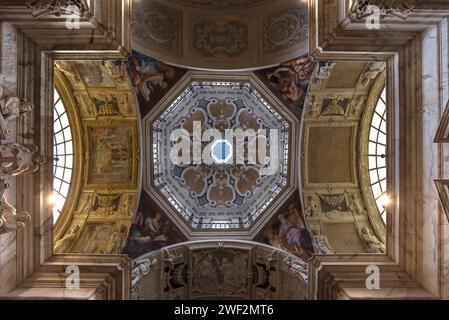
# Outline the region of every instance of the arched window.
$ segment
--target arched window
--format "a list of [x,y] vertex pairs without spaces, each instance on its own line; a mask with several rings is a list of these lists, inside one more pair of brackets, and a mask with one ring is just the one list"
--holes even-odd
[[54,125],[53,129],[54,135],[54,158],[53,167],[54,171],[53,190],[53,201],[54,205],[53,216],[54,223],[56,222],[62,211],[68,194],[72,175],[73,161],[73,147],[72,134],[68,116],[64,105],[56,89],[54,90]]
[[387,168],[386,164],[387,130],[386,115],[387,111],[386,104],[386,90],[384,89],[377,103],[371,122],[369,135],[368,154],[369,159],[368,163],[369,167],[369,172],[371,187],[379,212],[381,215],[384,222],[386,221],[385,206],[388,199],[387,194]]

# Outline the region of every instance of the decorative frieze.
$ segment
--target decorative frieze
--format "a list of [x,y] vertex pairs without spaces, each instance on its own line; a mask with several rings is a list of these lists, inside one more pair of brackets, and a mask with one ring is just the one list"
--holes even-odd
[[205,240],[201,241],[183,243],[144,255],[135,259],[132,274],[132,299],[153,300],[216,299],[216,297],[242,299],[304,299],[307,294],[307,278],[308,268],[307,263],[300,258],[281,250],[266,246],[256,242],[225,240],[218,245],[216,240]]

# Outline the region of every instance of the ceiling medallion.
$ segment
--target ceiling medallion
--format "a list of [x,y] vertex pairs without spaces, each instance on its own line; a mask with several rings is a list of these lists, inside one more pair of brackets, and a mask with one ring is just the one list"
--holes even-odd
[[291,165],[290,158],[295,157],[295,140],[296,120],[277,101],[267,97],[267,91],[255,77],[247,76],[234,77],[226,81],[216,81],[202,77],[198,78],[196,73],[189,73],[184,84],[156,107],[144,120],[147,159],[151,159],[151,165],[147,166],[146,180],[144,188],[168,213],[171,218],[190,236],[203,232],[244,231],[248,235],[261,218],[271,214],[280,204],[286,195],[296,189],[295,169]]
[[414,9],[415,0],[355,0],[350,10],[350,16],[349,16],[352,21],[357,21],[373,15],[375,15],[377,11],[380,17],[392,16],[396,16],[405,19],[409,16]]
[[225,164],[231,160],[233,155],[233,146],[231,143],[224,139],[218,139],[213,142],[211,148],[211,156],[216,164]]

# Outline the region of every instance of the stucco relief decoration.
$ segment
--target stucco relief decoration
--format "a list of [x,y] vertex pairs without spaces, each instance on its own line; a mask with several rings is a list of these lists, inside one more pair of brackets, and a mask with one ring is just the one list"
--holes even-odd
[[5,139],[8,134],[10,134],[10,130],[7,124],[18,118],[18,117],[30,112],[34,109],[34,104],[18,97],[7,89],[0,85],[0,137]]
[[359,229],[359,233],[361,238],[365,243],[366,246],[369,253],[380,253],[385,254],[386,250],[386,248],[385,244],[381,241],[379,239],[376,235],[374,235],[370,228],[366,226],[364,226]]
[[308,24],[307,23],[307,7],[294,8],[273,14],[265,18],[263,22],[263,47],[265,53],[270,53],[289,48],[307,39]]
[[376,79],[378,75],[386,71],[386,66],[385,62],[381,61],[374,61],[370,63],[369,63],[367,67],[362,76],[362,85],[367,86],[375,79]]
[[133,267],[131,274],[131,294],[133,300],[141,300],[140,289],[140,282],[143,277],[149,274],[150,270],[158,263],[158,260],[151,258],[147,258],[134,262]]
[[117,116],[128,117],[137,115],[133,103],[133,97],[128,93],[122,93],[118,94],[112,93],[105,94],[99,93],[93,93],[91,94],[81,94],[77,95],[76,99],[79,105],[79,109],[82,117],[98,117]]
[[82,194],[78,203],[78,206],[74,213],[77,216],[89,215],[92,217],[102,217],[123,216],[128,217],[132,214],[132,210],[136,201],[136,196],[131,193],[116,193],[112,194],[90,193],[91,192]]
[[237,20],[228,21],[221,23],[221,24],[211,20],[205,20],[194,24],[193,29],[193,35],[192,39],[193,43],[193,47],[197,52],[206,57],[225,57],[230,58],[239,56],[243,53],[248,50],[248,26]]
[[47,15],[52,15],[59,16],[62,14],[77,14],[83,17],[89,10],[86,0],[35,0],[25,3],[32,11],[32,15],[35,17],[39,17]]
[[321,115],[336,116],[345,116],[348,106],[349,102],[349,98],[344,98],[340,96],[339,96],[334,97],[330,96],[323,99],[323,103]]
[[317,65],[316,64],[316,69],[314,70],[312,78],[311,83],[319,88],[323,88],[325,85],[330,76],[332,71],[336,65],[336,63],[335,62],[327,61],[319,61]]
[[56,62],[55,63],[55,68],[64,74],[67,79],[75,89],[78,89],[83,88],[83,84],[81,79],[81,75],[79,71],[77,69],[74,63],[69,61],[58,61]]
[[107,250],[111,236],[113,232],[115,223],[101,222],[93,222],[85,225],[83,229],[79,233],[78,238],[74,245],[73,252],[86,253],[91,253],[102,254],[109,253]]
[[258,250],[259,251],[256,256],[256,260],[253,264],[252,273],[252,283],[255,288],[256,297],[259,299],[274,299],[276,295],[279,291],[279,282],[276,277],[279,271],[278,269],[277,260],[278,256],[275,250],[271,251],[265,250]]
[[307,281],[308,279],[308,268],[307,263],[300,259],[295,258],[290,256],[284,258],[284,262],[289,266],[289,271],[301,278],[302,280]]
[[164,258],[163,261],[164,262],[163,275],[164,280],[163,291],[166,299],[170,300],[175,299],[179,299],[183,294],[188,283],[188,265],[185,261],[183,254],[175,251],[170,251],[166,249],[162,250]]
[[255,242],[224,240],[219,242],[211,240],[207,240],[199,242],[188,242],[179,244],[144,255],[135,259],[133,264],[132,279],[132,299],[155,300],[216,299],[225,298],[270,300],[285,299],[302,300],[307,297],[307,263],[299,258],[282,251]]
[[373,15],[377,12],[380,17],[392,16],[396,16],[405,19],[411,14],[414,9],[416,2],[415,0],[356,0],[350,9],[349,16],[352,21],[357,21]]
[[328,238],[327,237],[323,228],[318,225],[313,226],[315,227],[311,227],[312,239],[313,245],[316,253],[327,254],[331,254],[335,252],[332,248]]
[[169,8],[153,2],[147,3],[140,3],[138,2],[133,4],[133,14],[131,26],[132,28],[133,36],[137,38],[139,42],[143,42],[147,45],[160,49],[170,54],[176,54],[178,51],[179,35],[178,33],[180,25],[182,25],[182,16],[171,10]]

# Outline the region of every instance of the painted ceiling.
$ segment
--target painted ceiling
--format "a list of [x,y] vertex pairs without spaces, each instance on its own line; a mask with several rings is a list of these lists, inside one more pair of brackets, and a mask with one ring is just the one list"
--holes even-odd
[[[271,203],[287,184],[290,128],[288,123],[249,83],[239,82],[204,82],[192,82],[161,115],[153,124],[153,172],[155,185],[184,218],[195,228],[208,229],[247,228]],[[193,163],[191,156],[187,164],[175,164],[171,150],[177,142],[173,142],[172,133],[179,129],[185,129],[193,140],[194,122],[200,125],[198,129],[202,132],[209,129],[216,129],[224,139],[226,130],[266,130],[259,138],[269,145],[265,153],[271,158],[272,164],[259,158],[255,161],[248,161],[248,150],[251,146],[247,139],[244,145],[235,140],[229,144],[216,139],[215,144],[202,140],[203,160]],[[237,149],[240,144],[245,149],[246,157],[241,163],[236,161]],[[228,155],[234,158],[225,163],[216,158]],[[209,165],[204,157],[209,154],[215,157]],[[273,130],[277,130],[277,136],[269,140]],[[277,165],[273,153],[277,153]],[[270,148],[272,144],[279,147]]]

